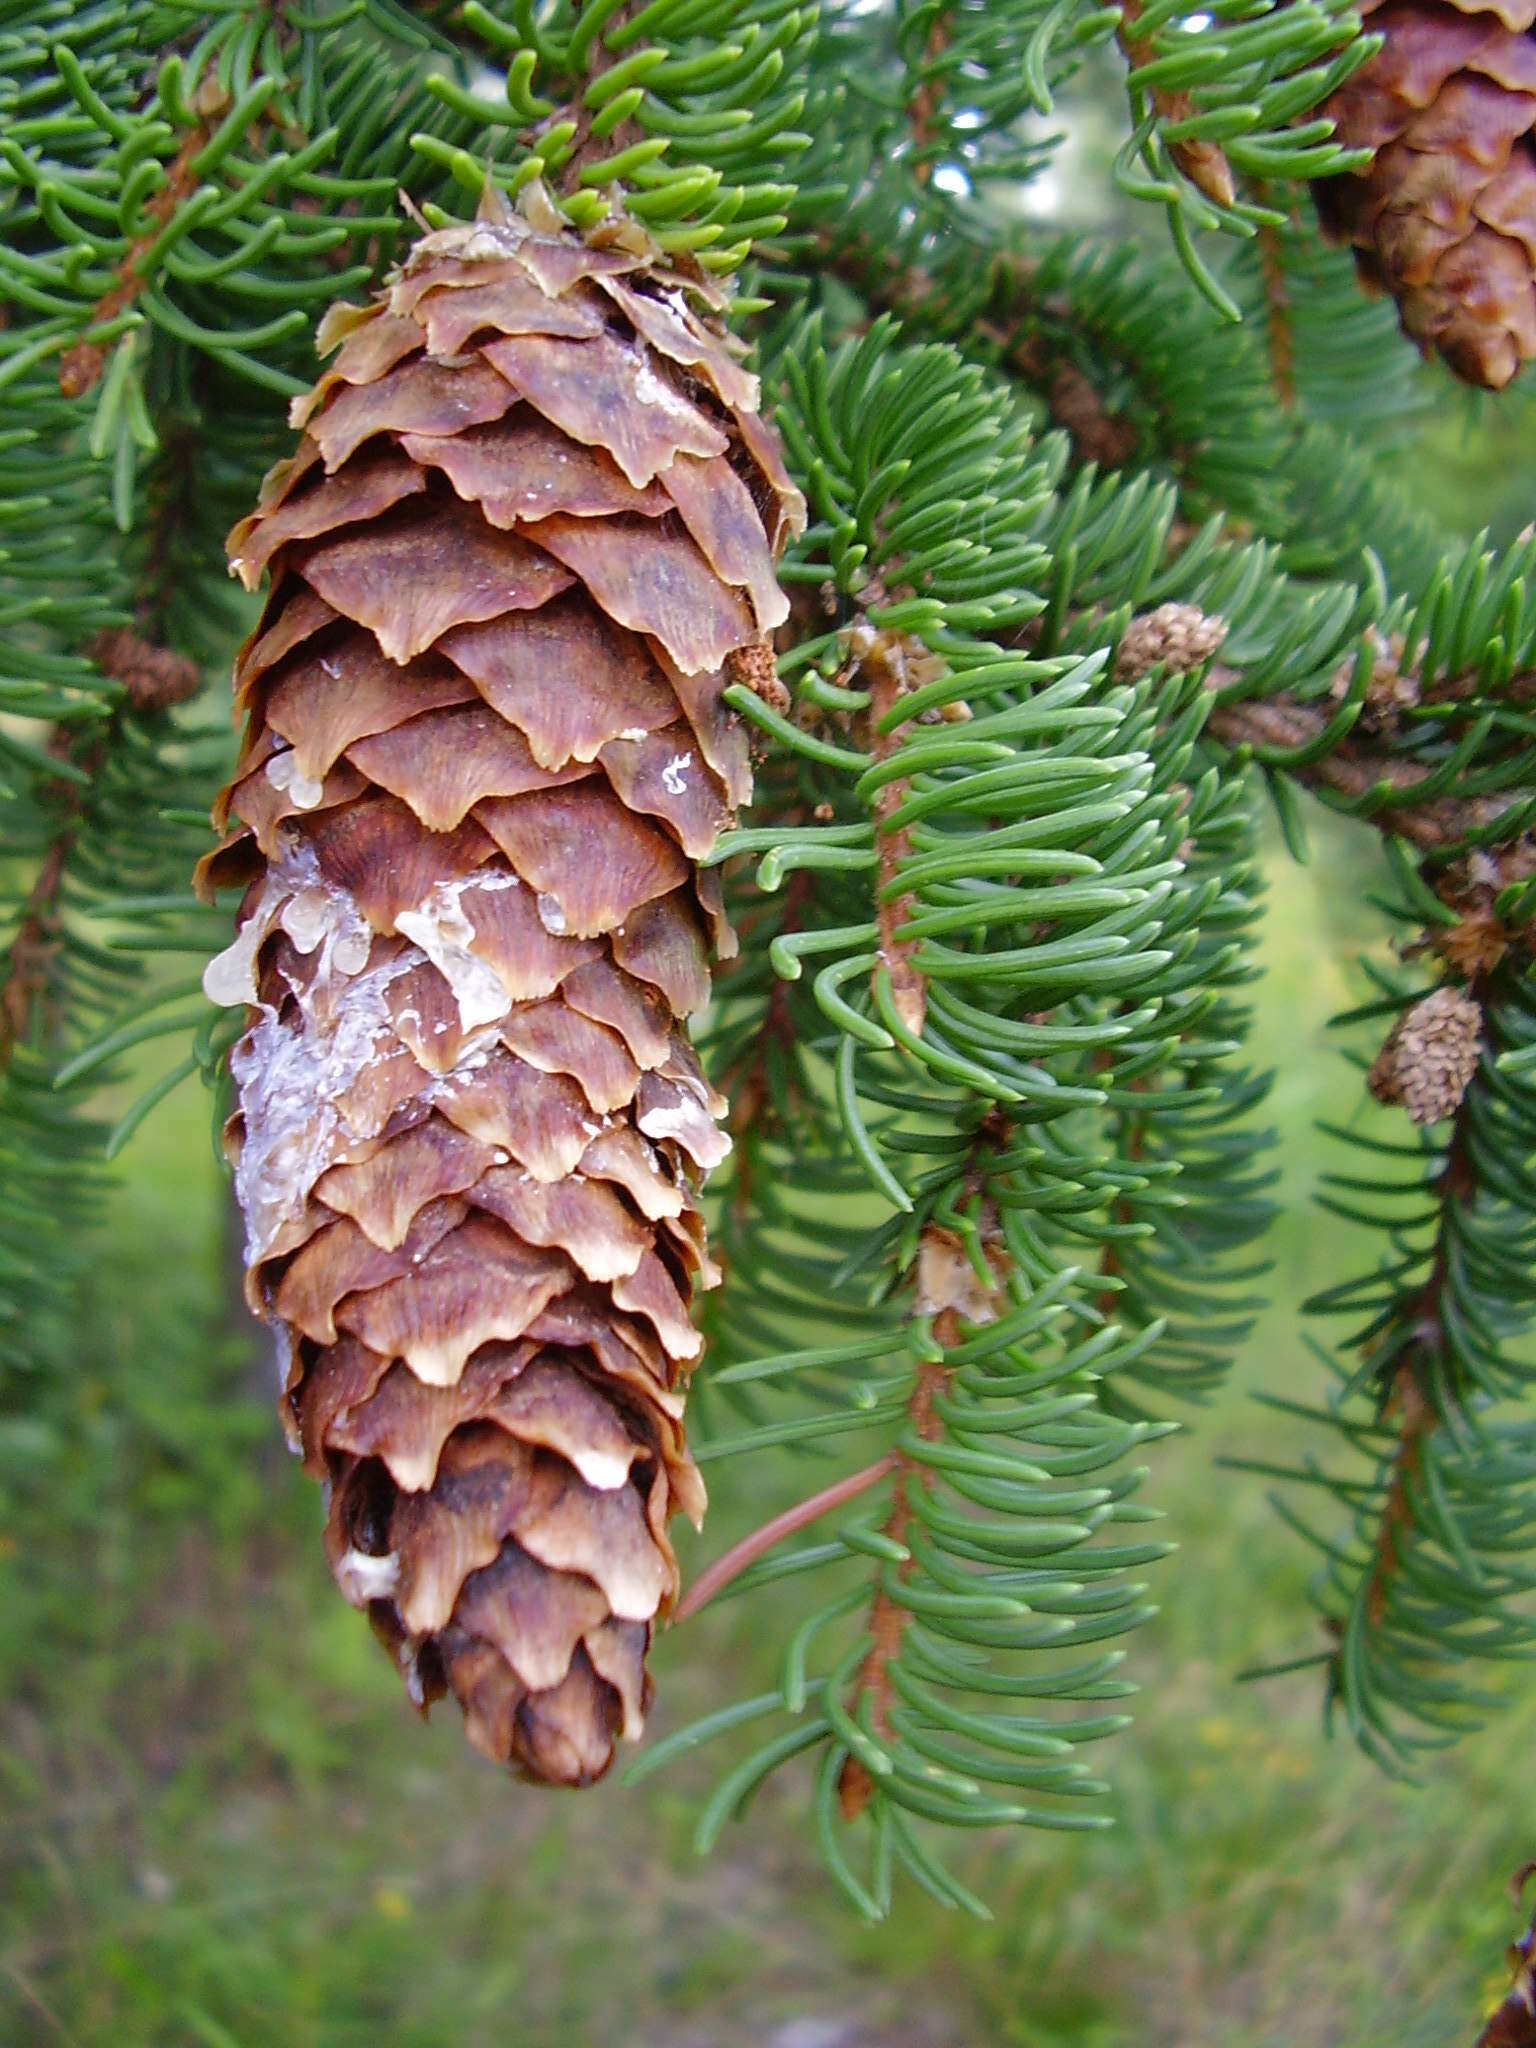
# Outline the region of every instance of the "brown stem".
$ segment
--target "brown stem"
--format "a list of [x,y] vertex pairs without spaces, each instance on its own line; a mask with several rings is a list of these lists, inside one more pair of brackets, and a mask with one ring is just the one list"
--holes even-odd
[[674,1625],[691,1618],[760,1557],[790,1535],[877,1485],[899,1467],[897,1453],[891,1453],[781,1512],[727,1550],[694,1581],[677,1605],[672,1618]]
[[[1486,797],[1436,797],[1415,801],[1414,792],[1432,771],[1426,766],[1376,746],[1351,732],[1326,754],[1287,770],[1296,780],[1353,799],[1378,791],[1387,792],[1375,816],[1383,830],[1405,838],[1424,852],[1434,852],[1487,825],[1524,797],[1521,791]],[[1206,729],[1225,746],[1293,749],[1318,739],[1337,707],[1329,701],[1302,703],[1280,692],[1273,696],[1217,703]],[[1237,680],[1233,672],[1216,665],[1209,678],[1217,686]]]
[[[1101,1282],[1110,1282],[1122,1276],[1123,1266],[1116,1243],[1112,1241],[1105,1245],[1099,1259],[1098,1276]],[[1123,1305],[1121,1299],[1122,1290],[1112,1285],[1104,1285],[1097,1296],[1096,1308],[1107,1319],[1116,1319]],[[1141,1160],[1145,1149],[1145,1134],[1142,1120],[1137,1116],[1129,1124],[1124,1157],[1131,1161]],[[1111,1206],[1111,1218],[1119,1224],[1134,1221],[1134,1207],[1127,1197],[1121,1196]],[[1114,1063],[1112,1055],[1105,1053],[1097,1056],[1093,1064],[1096,1071],[1109,1071]],[[1139,1091],[1145,1085],[1134,1081],[1129,1086]]]
[[[876,795],[873,808],[877,847],[877,917],[879,965],[890,973],[893,1005],[901,1021],[915,1035],[921,1035],[926,1011],[926,981],[913,961],[914,943],[897,937],[911,913],[911,894],[886,894],[899,880],[901,866],[911,847],[907,830],[890,828],[889,820],[908,796],[909,786],[903,777],[886,782]],[[909,686],[907,644],[900,634],[876,634],[865,628],[866,639],[854,642],[861,672],[868,681],[871,695],[869,710],[870,750],[876,763],[891,759],[902,745],[900,721],[883,731],[883,724]]]
[[13,1960],[5,1959],[0,1965],[26,2003],[53,2031],[66,2048],[78,2048],[77,2037],[72,2034],[54,2010],[46,2002],[31,1980]]
[[[927,185],[932,175],[932,161],[925,153],[935,139],[935,118],[943,97],[942,80],[936,75],[928,75],[914,90],[907,104],[908,125],[916,157],[913,174],[918,184]],[[924,66],[931,73],[948,47],[950,30],[947,12],[938,12],[930,25],[923,51]]]
[[[1005,363],[1043,398],[1053,422],[1069,435],[1076,459],[1110,469],[1124,467],[1136,453],[1142,436],[1134,420],[1106,406],[1091,378],[1031,322],[1038,311],[1034,289],[1034,265],[1020,256],[1005,254],[994,259],[995,275],[1008,292],[1012,326],[983,319],[974,331],[996,347]],[[931,323],[935,286],[932,278],[921,269],[889,270],[867,243],[827,239],[822,244],[825,262],[875,307],[888,309],[914,324]]]
[[1293,312],[1289,281],[1282,262],[1280,232],[1272,226],[1264,225],[1257,229],[1257,241],[1263,287],[1266,327],[1276,392],[1283,409],[1289,410],[1294,404],[1296,393]]
[[[17,1044],[31,1032],[47,993],[51,962],[59,947],[62,887],[89,795],[89,787],[61,777],[49,790],[55,806],[55,831],[43,854],[22,908],[14,935],[0,965],[0,1073],[8,1067]],[[200,681],[196,665],[124,628],[98,633],[85,650],[103,672],[124,684],[129,709],[146,712],[162,709],[191,695]],[[50,753],[93,777],[99,771],[123,713],[120,706],[101,729],[73,735],[61,727],[50,742]]]
[[[882,1584],[873,1599],[869,1621],[870,1645],[855,1681],[854,1696],[868,1695],[874,1729],[887,1740],[892,1734],[889,1715],[894,1693],[889,1669],[898,1655],[910,1616],[908,1610],[893,1598]],[[933,1401],[949,1376],[945,1364],[921,1361],[908,1406],[908,1418],[916,1434],[925,1442],[935,1441],[941,1431]],[[925,1488],[932,1484],[929,1469],[900,1450],[891,1455],[897,1478],[891,1509],[882,1533],[904,1546],[911,1516],[906,1481],[914,1473]],[[837,1786],[844,1819],[854,1820],[867,1805],[875,1787],[869,1771],[856,1757],[846,1758]],[[946,1351],[959,1342],[959,1322],[953,1310],[943,1310],[934,1322],[935,1339]],[[898,1580],[908,1579],[913,1568],[910,1558],[896,1568]]]
[[1399,1366],[1385,1411],[1398,1417],[1399,1431],[1390,1479],[1381,1512],[1365,1589],[1368,1617],[1373,1627],[1384,1620],[1391,1586],[1405,1561],[1404,1539],[1413,1522],[1408,1496],[1421,1466],[1425,1443],[1437,1424],[1434,1412],[1420,1390],[1414,1365]]
[[[1207,198],[1222,206],[1231,206],[1237,197],[1232,173],[1224,154],[1217,144],[1187,139],[1167,144],[1173,162]],[[1135,81],[1139,60],[1138,52],[1145,39],[1135,33],[1144,13],[1143,0],[1121,0],[1117,38],[1131,67],[1131,82]],[[1149,95],[1157,114],[1168,123],[1186,122],[1199,111],[1192,97],[1183,91],[1170,92],[1154,86]]]
[[29,1034],[38,1004],[46,992],[50,962],[57,948],[60,893],[64,871],[75,838],[79,809],[77,801],[46,850],[29,892],[0,977],[0,1071],[8,1067],[17,1043]]
[[[626,0],[605,22],[602,31],[588,45],[581,87],[574,89],[570,100],[547,118],[544,130],[574,124],[569,153],[561,164],[558,175],[559,190],[568,197],[580,189],[580,173],[593,162],[615,154],[644,139],[644,130],[628,115],[598,139],[591,132],[600,108],[587,102],[584,88],[618,62],[605,39],[640,15],[646,0]],[[576,0],[572,12],[578,20],[583,11],[583,0]]]
[[1470,1200],[1475,1192],[1475,1171],[1469,1151],[1469,1095],[1458,1109],[1444,1166],[1436,1184],[1440,1208],[1433,1265],[1424,1285],[1404,1305],[1402,1319],[1414,1333],[1395,1368],[1383,1404],[1383,1415],[1396,1418],[1397,1443],[1363,1591],[1371,1626],[1383,1623],[1393,1584],[1405,1563],[1406,1539],[1413,1526],[1411,1499],[1428,1441],[1439,1424],[1437,1414],[1425,1390],[1424,1378],[1446,1343],[1441,1298],[1449,1277],[1447,1244],[1454,1207]]

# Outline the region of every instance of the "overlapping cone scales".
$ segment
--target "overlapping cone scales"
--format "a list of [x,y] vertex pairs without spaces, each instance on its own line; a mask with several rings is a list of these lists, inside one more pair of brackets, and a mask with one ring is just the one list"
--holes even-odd
[[1339,143],[1375,152],[1361,173],[1319,181],[1314,188],[1325,227],[1354,246],[1363,279],[1397,299],[1404,327],[1426,351],[1437,350],[1462,379],[1479,386],[1501,389],[1536,352],[1536,36],[1536,0],[1507,0],[1485,7],[1468,0],[1364,0],[1365,28],[1384,37],[1382,48],[1320,110],[1334,120]]
[[207,881],[246,880],[239,937],[209,970],[210,994],[256,1007],[231,1063],[240,1098],[229,1136],[248,1230],[250,1301],[287,1335],[286,1421],[311,1470],[329,1486],[327,1548],[338,1584],[375,1621],[420,1703],[453,1692],[475,1746],[541,1780],[589,1783],[642,1723],[649,1633],[678,1586],[667,1518],[705,1503],[682,1431],[684,1382],[700,1344],[689,1313],[694,1286],[713,1284],[695,1188],[727,1146],[683,1022],[707,998],[709,955],[733,946],[713,876],[698,867],[750,786],[743,740],[722,702],[725,657],[760,642],[788,612],[773,571],[784,528],[804,515],[706,293],[618,239],[603,248],[517,221],[427,235],[379,303],[329,315],[321,342],[341,347],[294,419],[304,437],[230,541],[235,570],[272,593],[235,674],[248,729]]

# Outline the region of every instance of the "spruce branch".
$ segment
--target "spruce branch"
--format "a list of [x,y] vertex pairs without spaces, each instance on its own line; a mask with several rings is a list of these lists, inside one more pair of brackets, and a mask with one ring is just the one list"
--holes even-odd
[[[1289,776],[1324,794],[1341,799],[1351,809],[1427,853],[1442,853],[1497,833],[1501,820],[1526,808],[1532,793],[1518,790],[1491,795],[1436,795],[1421,799],[1415,793],[1436,779],[1435,767],[1382,746],[1379,741],[1352,731],[1325,752],[1316,748],[1336,718],[1337,706],[1326,701],[1301,703],[1279,693],[1269,697],[1219,697],[1210,712],[1209,731],[1221,744],[1279,764]],[[1218,666],[1210,678],[1218,689],[1240,683],[1240,678]]]
[[[1471,1726],[1490,1701],[1456,1674],[1468,1658],[1523,1656],[1534,1634],[1523,1607],[1536,1576],[1520,1558],[1536,1522],[1528,1479],[1530,1424],[1510,1403],[1525,1393],[1531,1370],[1520,1349],[1531,1325],[1529,1188],[1522,1167],[1511,1176],[1488,1163],[1532,1126],[1527,1083],[1506,1072],[1513,1051],[1526,1045],[1530,973],[1506,957],[1458,990],[1419,998],[1382,976],[1383,999],[1364,1014],[1396,1013],[1388,1044],[1394,1072],[1387,1087],[1379,1060],[1375,1088],[1441,1134],[1414,1148],[1358,1132],[1355,1143],[1375,1156],[1366,1171],[1330,1176],[1324,1205],[1382,1231],[1391,1250],[1374,1274],[1329,1290],[1306,1305],[1315,1313],[1366,1318],[1345,1344],[1358,1355],[1332,1362],[1340,1389],[1325,1418],[1346,1450],[1369,1464],[1365,1482],[1305,1463],[1295,1472],[1253,1465],[1331,1492],[1350,1517],[1346,1535],[1323,1539],[1286,1514],[1325,1556],[1314,1594],[1330,1637],[1328,1705],[1340,1705],[1355,1739],[1390,1772],[1407,1773],[1418,1753]],[[1407,901],[1431,902],[1435,877],[1403,873]],[[1479,1064],[1467,1081],[1466,1035],[1474,1015],[1480,1023]],[[1383,1159],[1412,1161],[1406,1178],[1383,1165]]]
[[[506,69],[507,112],[493,116],[460,81],[435,73],[426,86],[446,109],[489,130],[498,181],[512,195],[543,182],[563,218],[584,231],[608,220],[621,235],[625,220],[639,223],[652,244],[697,274],[728,274],[783,230],[794,189],[789,172],[811,141],[796,125],[805,104],[804,70],[815,31],[815,16],[781,0],[658,0],[650,6],[582,7],[579,0],[561,0],[537,16],[515,10],[511,23],[478,6],[465,19]],[[422,157],[477,192],[482,172],[466,149],[429,138],[418,141]]]
[[0,1070],[8,1065],[17,1043],[35,1035],[38,1006],[47,999],[53,963],[60,947],[64,889],[72,853],[90,811],[91,787],[117,740],[119,723],[126,713],[153,713],[185,701],[201,686],[201,671],[189,658],[150,644],[129,629],[120,627],[98,632],[84,650],[103,673],[124,687],[125,703],[100,727],[74,731],[60,726],[50,738],[48,751],[70,775],[54,781],[45,792],[52,814],[51,835],[25,895],[0,975]]
[[[1003,245],[979,271],[964,250],[941,241],[910,256],[902,242],[891,245],[828,228],[820,237],[823,262],[877,311],[892,311],[918,332],[950,337],[1006,369],[1042,398],[1053,422],[1069,434],[1075,459],[1111,470],[1160,463],[1181,480],[1192,513],[1219,506],[1226,516],[1278,532],[1286,527],[1287,505],[1281,478],[1285,440],[1275,421],[1267,364],[1246,328],[1221,323],[1183,275],[1153,266],[1128,244],[1115,250],[1070,236],[1039,252]],[[1206,395],[1214,388],[1223,392],[1221,413],[1213,419]]]
[[[1134,1571],[1165,1548],[1137,1541],[1139,1471],[1111,1468],[1163,1426],[1112,1412],[1103,1381],[1136,1368],[1160,1331],[1104,1326],[1079,1246],[1114,1221],[1115,1197],[1149,1182],[1135,1161],[1084,1144],[1108,1102],[1092,1062],[1108,1042],[1151,1071],[1167,1061],[1210,890],[1171,902],[1184,799],[1169,791],[1194,735],[1194,700],[1184,703],[1166,762],[1147,753],[1159,725],[1155,686],[1103,681],[1109,649],[1042,658],[976,632],[1015,633],[1039,608],[1017,604],[1019,580],[1046,580],[1051,489],[1060,449],[1032,452],[1005,390],[943,349],[904,347],[886,322],[826,357],[812,340],[787,352],[781,426],[812,497],[813,522],[787,573],[837,603],[780,662],[792,705],[787,719],[743,689],[732,699],[796,764],[791,822],[737,835],[770,896],[794,873],[810,875],[794,923],[768,951],[802,1047],[815,1043],[835,1082],[801,1059],[802,1106],[787,1131],[753,1130],[754,1218],[723,1202],[734,1281],[700,1393],[760,1401],[741,1428],[704,1444],[705,1461],[878,1430],[900,1481],[884,1519],[839,1523],[815,1546],[753,1555],[732,1586],[826,1570],[851,1582],[809,1609],[786,1650],[782,1706],[791,1724],[726,1776],[701,1833],[801,1747],[821,1751],[814,1803],[827,1864],[862,1912],[883,1911],[882,1849],[955,1897],[906,1832],[907,1818],[1068,1826],[1097,1824],[1074,1803],[1097,1789],[1071,1747],[1119,1725],[1118,1715],[1071,1720],[1064,1703],[1119,1696],[1112,1651],[1055,1671],[1044,1651],[1114,1639],[1145,1615]],[[765,1357],[751,1338],[817,1282],[838,1300],[846,1343]],[[862,1165],[885,1220],[867,1225],[848,1207],[828,1232],[826,1194]],[[995,1710],[1004,1690],[1057,1703],[1025,1726]],[[724,1028],[733,1044],[764,1031],[762,988]],[[857,1822],[874,1849],[869,1879],[854,1871],[842,1835]],[[938,420],[947,451],[964,452],[969,501],[956,505],[957,468],[933,459]],[[922,997],[921,1018],[896,1006],[892,958]],[[855,1284],[873,1282],[873,1306],[854,1318]]]

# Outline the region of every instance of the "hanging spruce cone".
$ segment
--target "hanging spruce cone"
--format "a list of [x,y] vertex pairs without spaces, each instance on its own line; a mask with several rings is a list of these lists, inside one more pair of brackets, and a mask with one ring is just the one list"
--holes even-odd
[[1375,152],[1363,173],[1321,180],[1313,187],[1324,229],[1354,247],[1362,279],[1396,298],[1405,330],[1427,351],[1435,349],[1467,383],[1500,390],[1536,352],[1536,37],[1536,0],[1360,0],[1368,31],[1384,36],[1383,47],[1319,110],[1334,120],[1339,143]]
[[304,438],[230,539],[233,569],[271,594],[234,678],[248,728],[226,805],[240,825],[205,864],[204,884],[248,879],[237,940],[207,975],[214,1000],[255,1006],[230,1063],[240,1102],[228,1136],[248,1233],[248,1298],[286,1338],[285,1424],[328,1496],[327,1551],[342,1593],[369,1613],[420,1705],[452,1692],[476,1747],[540,1781],[591,1783],[642,1722],[651,1627],[678,1590],[668,1516],[701,1516],[705,1493],[683,1438],[684,1381],[701,1345],[688,1308],[693,1286],[712,1284],[695,1187],[728,1146],[683,1024],[709,994],[708,953],[733,950],[714,873],[698,866],[750,790],[744,739],[722,701],[725,670],[788,613],[773,570],[782,531],[804,513],[704,280],[670,269],[630,224],[582,241],[536,192],[523,213],[425,235],[375,304],[333,309],[319,335],[335,361],[293,413]]

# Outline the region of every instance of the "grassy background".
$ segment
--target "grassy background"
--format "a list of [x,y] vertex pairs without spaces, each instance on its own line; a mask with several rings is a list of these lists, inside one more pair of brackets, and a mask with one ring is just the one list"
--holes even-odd
[[[421,1728],[361,1620],[334,1595],[319,1551],[317,1498],[280,1447],[261,1348],[227,1306],[226,1208],[201,1098],[185,1090],[140,1132],[97,1231],[79,1340],[26,1419],[0,1435],[0,2042],[214,2048],[584,2044],[621,2036],[637,2048],[923,2048],[944,2045],[1440,2048],[1472,2038],[1476,2014],[1502,1986],[1506,1874],[1533,1850],[1520,1808],[1536,1721],[1532,1691],[1415,1790],[1387,1784],[1344,1743],[1323,1741],[1313,1677],[1235,1687],[1242,1662],[1315,1642],[1302,1598],[1307,1562],[1250,1479],[1213,1468],[1216,1454],[1273,1448],[1287,1426],[1245,1398],[1256,1383],[1307,1393],[1319,1382],[1289,1306],[1358,1256],[1345,1231],[1306,1209],[1319,1154],[1312,1118],[1354,1113],[1359,1079],[1323,1041],[1323,1021],[1349,998],[1347,952],[1375,929],[1358,890],[1358,844],[1330,823],[1307,870],[1274,853],[1262,1044],[1280,1073],[1271,1113],[1283,1130],[1286,1219],[1276,1238],[1275,1300],[1219,1404],[1155,1453],[1154,1491],[1183,1547],[1156,1580],[1165,1612],[1133,1642],[1139,1721],[1107,1754],[1119,1826],[1109,1836],[978,1841],[956,1865],[995,1905],[991,1924],[968,1924],[908,1895],[884,1928],[855,1925],[819,1874],[803,1838],[803,1783],[787,1774],[705,1865],[691,1855],[689,1825],[710,1764],[561,1800],[507,1786],[464,1751],[455,1714]],[[771,1661],[760,1619],[728,1602],[659,1650],[656,1731],[752,1686]],[[764,1510],[763,1497],[720,1506],[709,1550]]]

